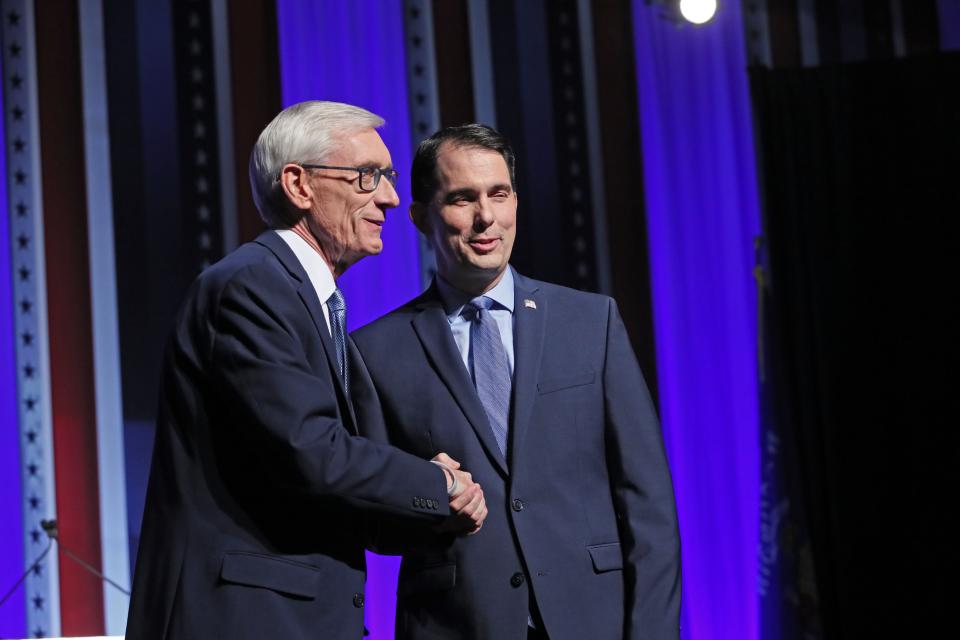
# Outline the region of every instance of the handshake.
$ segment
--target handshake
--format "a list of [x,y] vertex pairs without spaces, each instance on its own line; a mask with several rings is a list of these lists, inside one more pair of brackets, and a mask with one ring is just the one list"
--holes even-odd
[[473,481],[470,472],[460,471],[460,463],[452,459],[445,453],[440,453],[430,461],[440,467],[446,477],[451,515],[444,520],[438,527],[438,531],[450,533],[472,535],[479,531],[488,514],[483,492],[481,486]]

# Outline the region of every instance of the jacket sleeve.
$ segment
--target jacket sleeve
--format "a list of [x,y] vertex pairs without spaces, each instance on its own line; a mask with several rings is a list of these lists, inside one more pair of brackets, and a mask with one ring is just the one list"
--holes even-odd
[[[453,536],[436,532],[427,522],[377,513],[367,519],[367,547],[374,552],[384,555],[401,555],[417,549],[433,549],[451,544]],[[357,357],[352,363],[352,393],[360,434],[374,442],[388,444],[390,440],[385,416],[375,386],[363,361],[358,345],[354,345]],[[354,379],[359,383],[353,385]]]
[[607,433],[607,456],[623,551],[626,605],[624,638],[635,640],[662,640],[678,638],[681,589],[680,548],[673,489],[659,424],[649,393],[614,301],[610,299],[607,332],[606,356],[603,377]]
[[315,330],[296,291],[268,269],[248,269],[237,274],[223,287],[212,315],[210,362],[212,382],[219,402],[226,403],[236,420],[229,436],[239,446],[258,452],[258,458],[269,462],[269,472],[264,474],[266,484],[312,496],[343,500],[363,508],[406,515],[442,516],[449,513],[444,473],[434,465],[389,446],[351,435],[342,424],[332,377],[328,371],[315,372],[306,358],[302,332]]

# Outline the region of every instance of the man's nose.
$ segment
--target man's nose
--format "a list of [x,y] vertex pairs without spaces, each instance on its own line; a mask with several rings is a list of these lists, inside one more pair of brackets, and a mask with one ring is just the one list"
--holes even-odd
[[494,220],[494,213],[489,201],[485,198],[482,197],[477,200],[474,221],[474,226],[479,229],[485,229],[493,224]]
[[384,176],[380,181],[375,192],[375,200],[380,207],[387,208],[397,207],[400,201],[398,193],[392,182]]

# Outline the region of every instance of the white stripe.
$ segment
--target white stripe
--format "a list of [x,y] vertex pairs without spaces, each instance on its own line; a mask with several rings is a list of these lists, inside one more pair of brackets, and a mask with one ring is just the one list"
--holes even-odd
[[[97,434],[100,526],[103,575],[129,589],[129,564],[122,406],[113,229],[113,219],[103,21],[101,0],[78,0],[80,24],[87,204]],[[103,588],[105,629],[108,634],[122,634],[125,630],[129,598],[104,581]]]
[[[47,315],[42,186],[41,181],[41,165],[38,98],[37,91],[37,62],[35,42],[34,2],[26,1],[21,4],[25,30],[28,35],[22,42],[27,59],[25,82],[28,86],[26,112],[29,116],[30,172],[31,176],[33,233],[35,252],[33,274],[36,291],[35,307],[37,322],[36,338],[38,353],[38,367],[41,373],[38,408],[41,416],[39,439],[49,444],[43,450],[41,460],[43,482],[41,500],[48,519],[56,517],[56,500],[50,379],[51,380]],[[45,561],[45,580],[47,584],[45,611],[38,612],[28,607],[28,622],[46,622],[45,633],[51,635],[60,635],[60,611],[59,566],[57,553],[51,552]]]

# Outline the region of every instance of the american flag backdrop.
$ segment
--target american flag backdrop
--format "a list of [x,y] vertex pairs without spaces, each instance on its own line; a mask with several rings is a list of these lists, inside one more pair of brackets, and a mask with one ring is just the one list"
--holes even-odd
[[[2,2],[3,92],[6,191],[2,209],[8,233],[4,249],[11,287],[3,303],[12,323],[13,347],[3,365],[14,372],[3,389],[5,412],[3,428],[5,473],[17,466],[19,497],[8,491],[0,511],[20,526],[3,526],[4,556],[20,537],[20,553],[9,554],[28,576],[0,611],[0,634],[36,636],[122,633],[127,603],[122,592],[103,583],[93,572],[111,575],[122,586],[129,585],[129,570],[117,344],[111,201],[107,153],[105,93],[101,20],[98,3],[33,3],[20,0]],[[34,562],[50,544],[52,548],[40,564]]]

